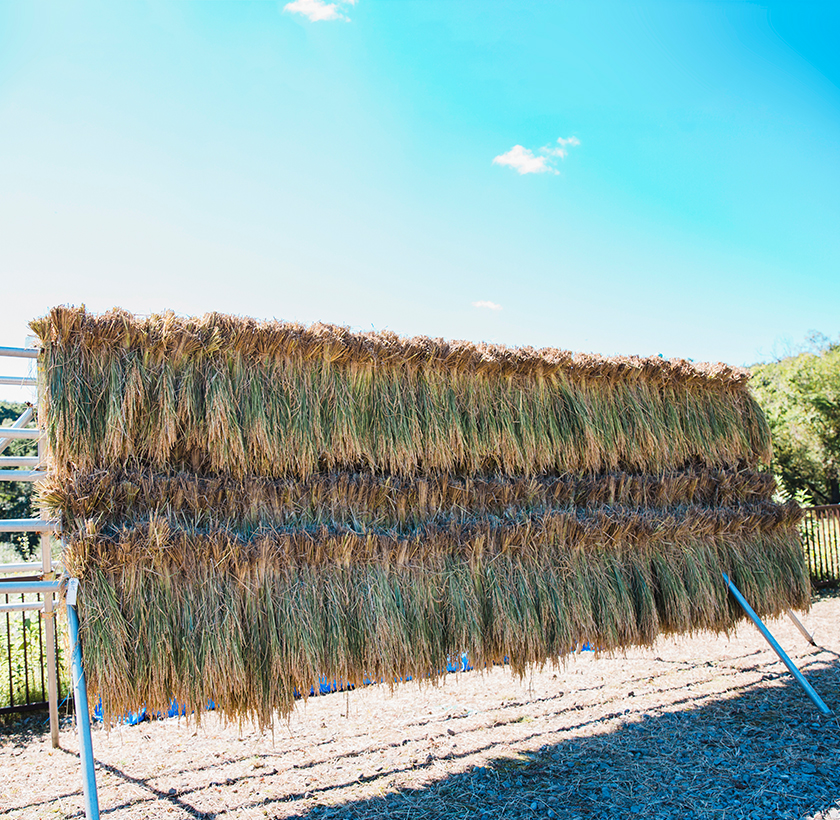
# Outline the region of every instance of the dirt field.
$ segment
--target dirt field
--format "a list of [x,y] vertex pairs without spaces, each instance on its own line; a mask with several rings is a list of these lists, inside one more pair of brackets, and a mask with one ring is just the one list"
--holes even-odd
[[[751,625],[745,624],[730,639],[703,634],[610,658],[582,652],[559,669],[545,669],[520,682],[507,669],[451,675],[438,687],[403,684],[392,693],[379,686],[312,699],[272,733],[261,735],[248,726],[224,726],[212,715],[200,725],[171,719],[93,732],[102,817],[120,820],[147,818],[497,818],[840,818],[840,727],[837,716],[821,717]],[[0,732],[0,819],[84,817],[76,735],[70,723],[63,725],[61,750],[51,750],[41,716]],[[786,618],[770,627],[831,708],[840,711],[840,595],[822,595],[804,620],[822,648],[810,647]]]

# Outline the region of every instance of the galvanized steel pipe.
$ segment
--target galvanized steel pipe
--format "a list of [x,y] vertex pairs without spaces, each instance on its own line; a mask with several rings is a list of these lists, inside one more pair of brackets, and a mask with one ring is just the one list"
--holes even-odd
[[0,385],[29,386],[37,386],[37,379],[29,377],[0,376]]
[[825,715],[831,715],[831,711],[787,655],[749,604],[741,593],[726,574],[722,573],[724,579],[733,595],[779,657],[821,713]]
[[71,666],[76,718],[80,742],[79,746],[82,769],[85,810],[87,820],[99,820],[99,805],[92,746],[91,729],[85,678],[82,663],[82,657],[79,639],[79,623],[75,605],[67,602],[67,613],[71,651]]
[[0,532],[55,532],[58,528],[58,522],[34,518],[32,519],[12,519],[0,520]]
[[0,347],[0,357],[24,358],[37,359],[39,354],[38,349],[7,347]]

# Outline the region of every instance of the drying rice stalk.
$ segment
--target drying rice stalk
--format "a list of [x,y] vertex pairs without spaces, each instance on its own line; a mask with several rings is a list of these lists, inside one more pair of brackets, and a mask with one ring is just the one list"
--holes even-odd
[[726,571],[762,616],[808,605],[808,582],[797,532],[799,508],[772,504],[773,479],[760,470],[771,454],[767,424],[746,386],[746,371],[674,360],[601,357],[350,331],[340,327],[266,323],[215,314],[192,320],[167,314],[140,319],[118,310],[98,317],[76,308],[58,308],[32,325],[42,340],[43,407],[52,463],[39,500],[61,520],[67,570],[81,579],[80,612],[89,690],[112,715],[139,705],[163,709],[175,698],[200,712],[211,699],[229,717],[250,715],[265,726],[325,675],[351,685],[365,681],[436,680],[450,656],[466,652],[478,668],[507,659],[519,674],[531,665],[557,661],[585,641],[604,651],[652,643],[658,635],[704,629],[729,630],[740,616],[719,577]]
[[581,358],[559,350],[520,350],[418,339],[402,340],[389,334],[350,334],[340,328],[261,323],[215,315],[199,320],[179,320],[167,315],[138,320],[118,312],[95,318],[78,309],[60,308],[32,326],[41,335],[47,431],[57,473],[145,464],[159,470],[173,467],[198,473],[306,478],[324,470],[346,470],[403,476],[440,473],[530,475],[612,471],[651,472],[680,469],[695,462],[730,468],[752,467],[769,457],[769,430],[739,371],[662,360]]

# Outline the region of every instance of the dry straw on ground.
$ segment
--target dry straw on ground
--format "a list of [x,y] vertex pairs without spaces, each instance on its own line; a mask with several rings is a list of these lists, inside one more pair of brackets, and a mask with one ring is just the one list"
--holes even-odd
[[324,674],[349,682],[437,676],[449,656],[466,651],[478,667],[508,658],[516,670],[555,659],[586,640],[604,650],[652,642],[659,633],[729,629],[738,617],[720,581],[721,570],[731,575],[763,615],[807,604],[807,583],[796,529],[798,508],[772,505],[773,482],[756,470],[771,452],[767,426],[748,390],[743,370],[654,359],[616,359],[349,332],[343,328],[264,323],[213,314],[186,320],[169,314],[140,319],[119,311],[96,317],[81,309],[59,308],[32,324],[42,341],[43,409],[54,466],[41,498],[62,520],[67,568],[82,579],[82,623],[90,688],[112,713],[144,703],[161,709],[174,697],[199,710],[211,699],[228,715],[251,715],[266,724]]

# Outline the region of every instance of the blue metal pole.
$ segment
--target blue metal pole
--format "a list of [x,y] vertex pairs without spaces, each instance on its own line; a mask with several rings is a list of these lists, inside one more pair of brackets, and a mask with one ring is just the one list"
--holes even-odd
[[825,715],[830,715],[831,711],[787,655],[749,604],[741,593],[726,574],[722,573],[724,579],[733,595],[779,657],[821,713]]
[[60,583],[57,579],[53,581],[0,581],[2,585],[2,593],[9,594],[20,594],[18,593],[30,594],[41,593],[46,594],[59,591],[60,587]]
[[67,602],[67,611],[71,652],[71,665],[76,717],[80,743],[80,759],[82,767],[85,810],[87,820],[99,820],[100,816],[92,746],[91,729],[85,678],[82,663],[81,648],[79,640],[79,622],[75,604]]

